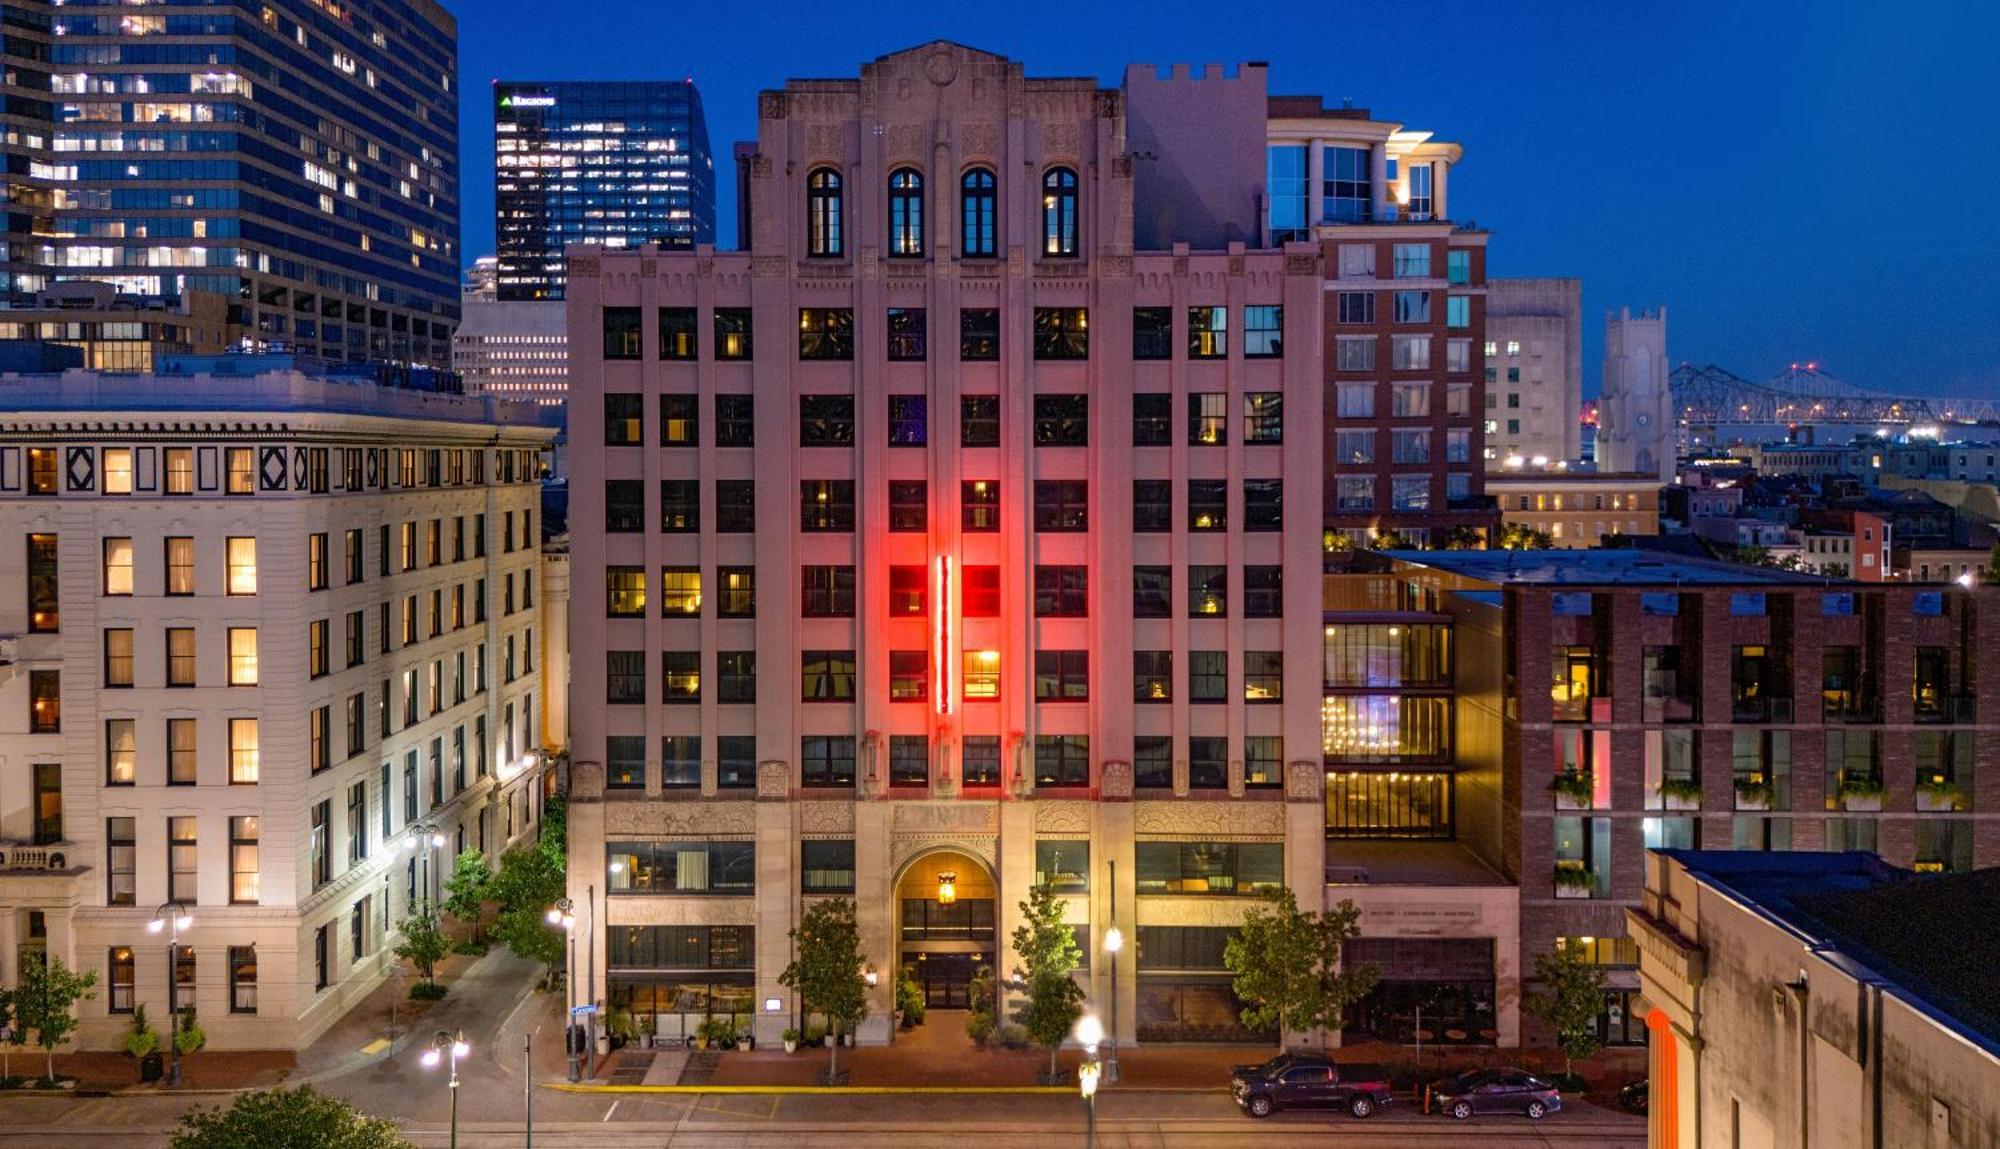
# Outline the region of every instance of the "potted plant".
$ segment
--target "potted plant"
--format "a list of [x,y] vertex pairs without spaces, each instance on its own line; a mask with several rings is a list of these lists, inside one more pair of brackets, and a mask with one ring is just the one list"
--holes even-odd
[[1554,869],[1555,890],[1557,898],[1588,898],[1593,894],[1595,886],[1594,876],[1580,862],[1559,862]]
[[800,1031],[794,1027],[787,1027],[781,1034],[784,1049],[787,1054],[795,1053],[801,1037]]
[[1963,803],[1963,793],[1954,781],[1935,775],[1917,782],[1916,797],[1916,809],[1921,812],[1945,812],[1960,809]]
[[1736,777],[1733,782],[1736,795],[1736,809],[1743,811],[1770,810],[1771,790],[1769,785],[1762,774],[1749,774]]
[[803,1044],[808,1048],[817,1048],[824,1047],[826,1032],[824,1028],[808,1024],[804,1036]]
[[1700,780],[1693,778],[1669,777],[1662,780],[1659,790],[1665,808],[1669,810],[1698,810],[1702,804],[1703,790]]
[[163,1059],[158,1051],[159,1035],[151,1027],[147,1019],[144,1004],[136,1005],[125,1040],[126,1051],[140,1063],[140,1081],[145,1082],[158,1081],[163,1075]]
[[923,1023],[927,1009],[922,986],[915,976],[913,969],[907,965],[901,968],[896,989],[897,1006],[902,1016],[901,1028],[911,1029]]
[[1554,793],[1556,808],[1567,810],[1585,810],[1591,808],[1593,796],[1592,776],[1584,771],[1566,770],[1556,774],[1550,784],[1550,790]]
[[180,1019],[173,1037],[173,1042],[176,1052],[183,1056],[196,1052],[205,1045],[205,1034],[196,1021],[196,1011],[192,1005],[181,1011]]
[[712,1016],[704,1018],[696,1030],[697,1049],[720,1048],[727,1042],[732,1041],[735,1035],[735,1027],[729,1020]]
[[1837,790],[1837,797],[1843,809],[1849,812],[1878,812],[1882,809],[1885,787],[1879,779],[1865,776],[1842,777]]

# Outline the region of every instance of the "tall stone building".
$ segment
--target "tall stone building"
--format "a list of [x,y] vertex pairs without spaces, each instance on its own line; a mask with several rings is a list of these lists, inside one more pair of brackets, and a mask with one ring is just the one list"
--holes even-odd
[[1666,344],[1666,309],[1633,314],[1628,307],[1606,318],[1606,346],[1596,442],[1596,460],[1600,470],[1608,473],[1657,475],[1663,483],[1672,481],[1677,461],[1677,436],[1671,402]]
[[1487,470],[1538,469],[1581,459],[1581,281],[1569,278],[1490,279],[1487,286],[1487,320],[1485,354],[1485,466]]

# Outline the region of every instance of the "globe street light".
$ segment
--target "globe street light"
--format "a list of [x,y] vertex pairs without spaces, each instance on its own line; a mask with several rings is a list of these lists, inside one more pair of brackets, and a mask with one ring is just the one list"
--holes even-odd
[[436,890],[439,867],[435,859],[435,852],[445,847],[447,839],[434,818],[427,816],[419,821],[408,831],[409,841],[413,849],[423,851],[425,879],[424,886],[429,905],[434,908],[441,897]]
[[171,900],[158,907],[148,926],[149,932],[157,934],[168,930],[170,935],[169,960],[167,975],[169,1014],[169,1038],[173,1053],[168,1083],[171,1088],[181,1083],[181,1052],[177,1039],[180,1013],[176,999],[179,937],[183,930],[191,928],[194,919],[187,907],[179,901]]
[[1098,1048],[1104,1037],[1103,1025],[1093,1013],[1085,1013],[1075,1025],[1074,1036],[1084,1049],[1085,1059],[1078,1067],[1078,1080],[1080,1091],[1088,1105],[1087,1148],[1095,1149],[1095,1100],[1100,1074]]
[[1118,989],[1118,966],[1124,938],[1117,925],[1116,911],[1118,892],[1115,858],[1108,863],[1109,887],[1109,924],[1102,941],[1103,949],[1109,957],[1110,970],[1111,1022],[1106,1061],[1104,1067],[1104,1081],[1115,1085],[1120,1079],[1117,1045],[1119,998]]
[[563,929],[566,935],[565,982],[565,1041],[568,1060],[568,1080],[573,1084],[580,1080],[578,1045],[574,1035],[575,1017],[574,973],[575,943],[573,904],[568,897],[558,899],[544,916],[549,925]]
[[464,1040],[462,1032],[456,1034],[440,1029],[434,1036],[432,1047],[423,1053],[421,1060],[425,1068],[435,1068],[449,1056],[449,1075],[447,1084],[450,1091],[450,1149],[457,1149],[457,1126],[459,1079],[458,1068],[459,1061],[469,1055],[470,1047]]

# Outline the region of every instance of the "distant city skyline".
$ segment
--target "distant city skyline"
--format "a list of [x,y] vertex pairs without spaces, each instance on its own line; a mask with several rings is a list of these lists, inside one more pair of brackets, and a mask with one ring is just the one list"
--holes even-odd
[[696,0],[667,21],[634,0],[603,0],[550,21],[524,0],[455,0],[462,46],[465,262],[494,249],[490,80],[512,78],[692,78],[702,89],[717,161],[718,236],[733,243],[736,207],[729,146],[754,135],[757,92],[794,77],[850,74],[866,60],[939,36],[1023,60],[1030,75],[1088,75],[1115,87],[1126,63],[1268,61],[1273,93],[1319,93],[1380,111],[1464,144],[1467,156],[1455,179],[1455,214],[1494,231],[1492,276],[1579,276],[1583,281],[1584,394],[1598,394],[1605,313],[1620,306],[1670,308],[1670,360],[1717,364],[1753,380],[1806,360],[1859,387],[1927,394],[2000,393],[2000,330],[1976,302],[1992,294],[1982,261],[1966,255],[2000,246],[2000,213],[1977,209],[2000,183],[2000,154],[1964,146],[1983,136],[1992,93],[1975,23],[2000,27],[2000,17],[1918,0],[1889,11],[1850,1],[1595,7],[1544,0],[1501,6],[1446,0],[1398,10],[1249,5],[1218,21],[1214,9],[1168,1],[1131,26],[1116,11],[1053,3],[953,12],[888,29],[866,11],[777,0],[739,33],[743,9]]

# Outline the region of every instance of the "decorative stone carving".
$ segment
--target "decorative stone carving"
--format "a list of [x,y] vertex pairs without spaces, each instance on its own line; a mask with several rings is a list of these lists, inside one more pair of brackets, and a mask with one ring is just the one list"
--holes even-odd
[[1284,833],[1283,807],[1278,803],[1227,801],[1140,801],[1135,806],[1135,833],[1185,836],[1232,837],[1280,836]]
[[924,73],[931,83],[940,87],[949,85],[957,78],[959,70],[959,62],[950,50],[942,47],[928,55],[924,62]]
[[990,834],[997,833],[997,810],[992,803],[910,801],[893,803],[892,829],[897,833],[937,833]]
[[816,123],[808,125],[806,154],[812,161],[827,161],[838,162],[842,157],[842,126],[834,123]]
[[768,91],[760,94],[759,113],[761,119],[772,120],[784,120],[787,116],[787,102],[785,93]]
[[1323,765],[1309,760],[1294,760],[1286,766],[1285,795],[1287,801],[1303,802],[1324,800],[1325,794],[1325,773]]
[[855,815],[853,803],[845,801],[808,801],[797,804],[799,829],[803,834],[835,834],[852,833],[855,826]]
[[1318,275],[1318,255],[1307,253],[1292,253],[1285,256],[1285,270],[1287,275],[1309,276]]
[[778,278],[786,275],[789,261],[785,256],[780,255],[752,256],[752,275],[757,278]]
[[1134,174],[1134,157],[1129,153],[1122,153],[1113,157],[1111,164],[1111,176],[1115,179],[1132,179]]
[[901,161],[916,162],[920,160],[924,144],[924,128],[922,124],[892,124],[887,132],[889,154],[892,162]]
[[1075,159],[1079,153],[1079,133],[1077,123],[1069,121],[1056,121],[1043,124],[1043,157],[1048,160]]
[[608,802],[605,807],[605,834],[610,835],[632,835],[646,837],[745,835],[754,833],[754,812],[749,802],[709,802],[705,801],[663,802]]
[[1130,255],[1113,255],[1099,258],[1098,263],[1102,274],[1109,278],[1122,278],[1132,275],[1133,261]]
[[1240,254],[1233,254],[1228,258],[1229,275],[1236,277],[1243,276],[1245,269],[1245,257]]
[[602,800],[605,787],[605,772],[602,763],[594,761],[583,760],[572,762],[570,766],[570,798],[574,801],[596,802]]
[[984,159],[991,160],[997,158],[1000,148],[1000,139],[998,125],[988,122],[975,122],[961,125],[961,146],[965,159]]
[[568,263],[568,275],[571,280],[593,278],[597,277],[600,273],[600,260],[595,257],[584,256],[571,259]]
[[758,800],[784,800],[790,797],[791,781],[791,765],[785,760],[764,760],[758,764],[756,793]]
[[899,835],[891,842],[891,869],[899,869],[913,856],[941,848],[948,848],[981,860],[991,869],[997,870],[997,837],[988,835],[930,834]]
[[1041,800],[1036,802],[1034,823],[1036,831],[1048,833],[1089,833],[1091,826],[1090,804],[1085,800]]
[[1133,791],[1133,772],[1130,762],[1119,760],[1108,760],[1103,762],[1100,768],[1099,794],[1102,799],[1112,801],[1126,801],[1131,799]]

